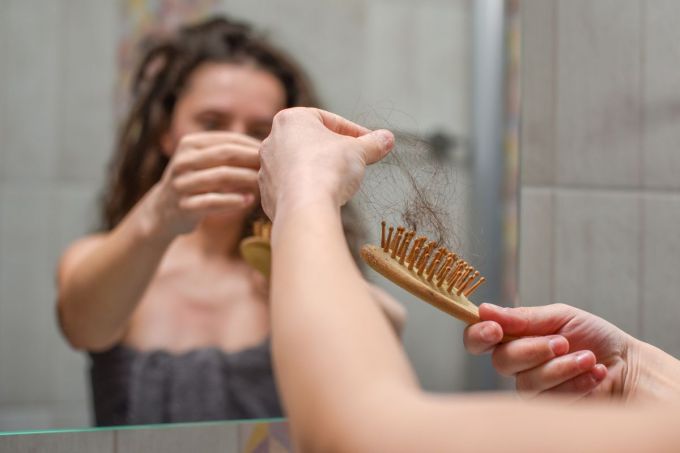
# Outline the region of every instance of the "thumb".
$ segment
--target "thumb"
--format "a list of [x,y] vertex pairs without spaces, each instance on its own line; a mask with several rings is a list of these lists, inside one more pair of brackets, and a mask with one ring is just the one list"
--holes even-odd
[[357,138],[364,150],[365,159],[367,165],[372,164],[382,159],[394,146],[394,136],[390,131],[383,129],[368,133]]
[[576,309],[562,304],[555,304],[543,306],[530,307],[503,308],[492,304],[480,304],[479,311],[481,320],[487,321],[494,321],[501,325],[504,333],[515,336],[524,336],[547,335],[558,332],[566,323],[576,315]]

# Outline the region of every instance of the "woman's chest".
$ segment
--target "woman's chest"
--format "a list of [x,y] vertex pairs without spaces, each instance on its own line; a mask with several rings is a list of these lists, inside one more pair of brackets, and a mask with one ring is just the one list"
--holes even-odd
[[144,296],[132,317],[126,338],[136,346],[144,349],[163,348],[179,352],[197,347],[216,346],[228,351],[235,350],[254,345],[264,340],[269,332],[268,308],[264,281],[247,268],[237,267],[232,269],[203,267],[161,269],[151,282]]

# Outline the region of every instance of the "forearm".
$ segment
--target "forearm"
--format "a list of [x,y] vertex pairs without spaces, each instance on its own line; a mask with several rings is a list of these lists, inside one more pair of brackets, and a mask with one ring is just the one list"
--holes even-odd
[[325,201],[287,207],[285,203],[279,204],[273,235],[272,310],[274,359],[285,404],[296,434],[305,443],[311,438],[333,427],[341,431],[343,426],[361,424],[361,414],[371,415],[362,409],[384,399],[395,388],[417,390],[417,384],[409,365],[385,317],[373,300],[367,286],[353,262],[344,240],[338,210]]
[[593,401],[570,405],[559,399],[527,402],[494,394],[474,394],[450,396],[433,395],[419,398],[417,402],[404,407],[394,406],[387,414],[395,414],[371,428],[384,436],[380,439],[373,438],[364,451],[389,451],[393,452],[474,450],[480,452],[517,451],[590,452],[614,451],[619,452],[660,451],[677,451],[680,440],[680,434],[674,420],[680,406],[660,404],[648,407],[624,406]]
[[171,240],[156,234],[156,230],[144,212],[143,207],[138,205],[106,238],[72,265],[67,274],[60,280],[59,297],[59,316],[63,332],[73,346],[80,349],[95,350],[102,350],[111,346],[122,337],[127,323],[155,272]]
[[400,337],[402,335],[406,321],[406,311],[402,305],[401,305],[382,289],[374,285],[370,284],[368,286],[369,290],[373,297],[375,302],[381,310],[390,323],[395,334]]
[[600,451],[609,448],[613,451],[670,450],[680,444],[680,436],[673,421],[674,407],[637,408],[590,404],[567,406],[562,401],[530,404],[494,396],[460,396],[446,397],[423,394],[418,388],[403,354],[355,268],[345,247],[336,212],[329,204],[318,203],[312,206],[296,206],[295,212],[282,210],[277,213],[273,239],[272,309],[274,358],[280,386],[295,438],[301,451],[454,451],[458,449],[473,449],[477,451]]

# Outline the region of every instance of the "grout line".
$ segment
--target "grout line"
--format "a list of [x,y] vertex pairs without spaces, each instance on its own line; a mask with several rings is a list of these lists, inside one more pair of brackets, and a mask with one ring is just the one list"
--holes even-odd
[[575,186],[564,184],[557,184],[553,185],[543,184],[525,184],[520,188],[525,189],[533,189],[556,190],[571,192],[617,193],[626,194],[659,195],[680,195],[680,188],[675,189],[673,188],[651,188],[620,187],[612,186],[608,187],[584,186]]
[[560,37],[559,18],[559,2],[555,0],[551,2],[553,6],[551,19],[552,23],[553,37],[551,61],[552,69],[552,97],[552,107],[551,111],[552,117],[552,149],[550,155],[551,159],[550,180],[553,185],[557,184],[557,178],[558,174],[557,170],[558,156],[558,133],[559,123],[558,119],[559,85],[559,59],[558,57]]
[[646,209],[646,202],[645,198],[641,196],[638,200],[639,209],[638,222],[639,234],[638,243],[638,270],[637,274],[638,280],[637,298],[638,300],[637,323],[636,327],[637,329],[637,337],[644,341],[645,339],[644,325],[645,301],[644,293],[645,273],[645,236],[646,238],[645,230],[646,218],[647,214]]
[[549,284],[549,294],[550,300],[546,303],[557,303],[556,296],[557,293],[556,288],[557,278],[556,274],[557,238],[557,199],[555,187],[558,181],[558,173],[557,169],[558,159],[558,136],[559,120],[558,115],[559,111],[558,107],[559,97],[559,46],[560,40],[559,1],[554,0],[552,13],[553,47],[552,63],[553,67],[552,76],[552,88],[553,92],[552,97],[553,102],[552,111],[552,132],[551,175],[552,186],[547,187],[550,191],[550,208],[549,219],[550,223],[549,268],[548,272]]
[[549,294],[550,300],[545,302],[549,304],[558,303],[556,296],[556,258],[557,254],[556,250],[557,246],[556,242],[557,236],[556,228],[557,229],[556,213],[557,211],[557,197],[555,191],[551,191],[550,196],[550,211],[549,215],[550,227],[550,237],[549,242],[550,246],[549,255],[549,268],[548,272],[549,284]]
[[[640,134],[638,154],[638,167],[640,185],[643,189],[646,185],[644,168],[646,145],[646,101],[645,92],[646,74],[645,70],[646,66],[647,12],[646,4],[643,0],[638,3],[640,9],[639,14],[640,21],[639,74],[640,83],[639,87],[640,117]],[[644,325],[645,301],[644,294],[645,272],[645,244],[646,204],[645,197],[641,195],[638,199],[639,210],[638,219],[639,236],[638,241],[638,268],[637,277],[638,281],[637,298],[638,299],[637,326],[636,324],[638,338],[644,339]]]
[[645,157],[646,131],[646,102],[645,89],[646,79],[645,75],[646,61],[646,44],[647,32],[646,27],[647,9],[644,1],[638,3],[640,10],[638,16],[640,20],[639,51],[639,89],[639,126],[638,159],[638,179],[640,188],[644,189],[646,185],[646,181],[644,169]]

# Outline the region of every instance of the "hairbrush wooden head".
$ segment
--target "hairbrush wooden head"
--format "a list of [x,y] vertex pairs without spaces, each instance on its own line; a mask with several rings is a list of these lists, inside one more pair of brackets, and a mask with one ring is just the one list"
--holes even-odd
[[425,301],[439,309],[469,324],[479,322],[478,307],[467,299],[485,280],[472,266],[456,254],[443,247],[437,247],[436,241],[430,241],[425,237],[416,237],[416,231],[408,231],[401,227],[393,228],[391,225],[386,233],[386,223],[382,221],[381,245],[364,245],[361,249],[362,259],[372,268],[393,282]]
[[242,258],[250,265],[261,273],[268,279],[270,275],[271,257],[271,247],[270,243],[271,227],[271,223],[263,220],[256,220],[253,225],[253,236],[244,238],[240,243],[239,248]]

